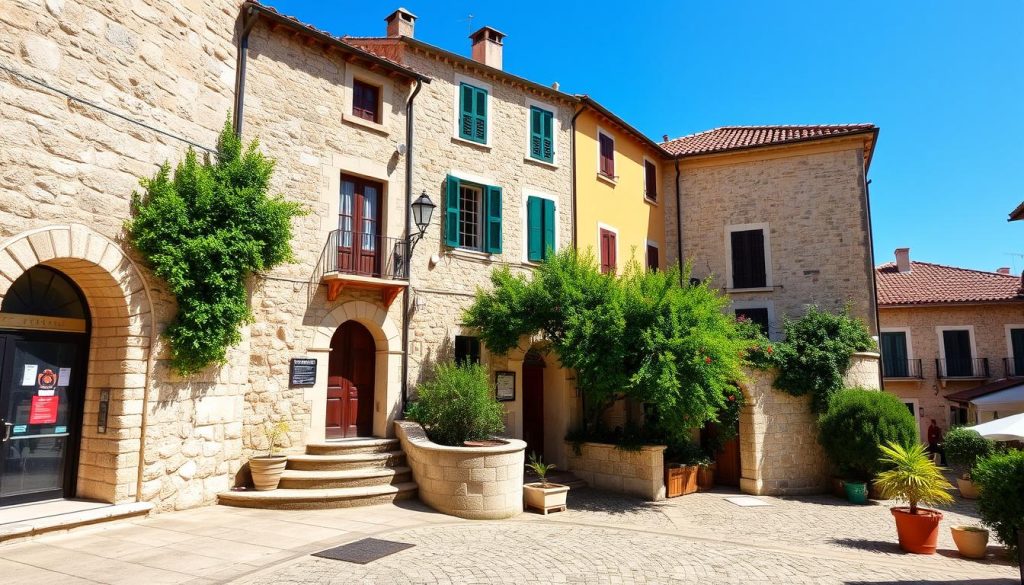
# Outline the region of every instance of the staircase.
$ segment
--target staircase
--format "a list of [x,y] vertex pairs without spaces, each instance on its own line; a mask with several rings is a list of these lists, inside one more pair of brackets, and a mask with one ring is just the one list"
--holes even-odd
[[278,489],[271,491],[246,490],[225,492],[218,495],[219,504],[240,507],[275,509],[318,509],[352,507],[386,503],[415,497],[417,486],[412,480],[411,469],[405,465],[405,456],[397,439],[356,439],[307,445],[305,454],[290,455]]

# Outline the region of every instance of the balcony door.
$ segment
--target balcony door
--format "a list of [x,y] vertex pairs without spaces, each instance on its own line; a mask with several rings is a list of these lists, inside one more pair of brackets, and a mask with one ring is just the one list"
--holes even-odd
[[379,231],[382,184],[342,174],[341,182],[339,211],[337,264],[339,272],[373,277],[380,276],[380,257],[379,250],[381,242]]
[[969,330],[965,329],[947,330],[942,331],[946,370],[947,377],[971,377],[975,375]]

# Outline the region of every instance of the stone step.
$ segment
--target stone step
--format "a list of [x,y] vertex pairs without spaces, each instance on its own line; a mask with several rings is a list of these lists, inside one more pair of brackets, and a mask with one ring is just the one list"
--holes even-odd
[[286,469],[281,478],[279,489],[314,489],[360,487],[407,483],[411,482],[411,468],[403,466],[385,468],[326,471],[322,470],[311,471]]
[[330,455],[352,453],[381,453],[394,451],[400,448],[398,439],[389,439],[369,438],[367,439],[357,439],[307,444],[306,453],[312,455]]
[[387,503],[415,497],[417,488],[416,483],[408,482],[399,484],[341,488],[317,489],[280,489],[269,491],[231,491],[218,494],[219,504],[239,507],[269,509],[319,509],[352,507]]
[[306,471],[334,471],[368,469],[380,469],[400,466],[405,463],[405,453],[399,449],[382,453],[360,453],[325,455],[318,455],[304,454],[288,456],[287,469]]

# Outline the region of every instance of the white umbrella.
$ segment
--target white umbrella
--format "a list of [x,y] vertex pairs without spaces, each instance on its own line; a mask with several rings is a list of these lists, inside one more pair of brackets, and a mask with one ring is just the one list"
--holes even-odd
[[980,424],[969,428],[977,432],[984,437],[998,441],[1019,441],[1024,440],[1024,413],[1021,413]]

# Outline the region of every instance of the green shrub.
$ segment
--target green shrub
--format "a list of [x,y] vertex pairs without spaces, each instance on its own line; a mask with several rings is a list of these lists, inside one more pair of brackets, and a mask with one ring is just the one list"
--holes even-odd
[[947,458],[953,468],[966,479],[970,478],[972,471],[978,460],[993,453],[995,448],[995,443],[983,437],[975,431],[964,427],[959,427],[950,430],[945,436],[943,446]]
[[1013,450],[1008,452],[994,454],[979,460],[972,473],[973,480],[980,488],[979,509],[982,521],[994,530],[999,539],[1007,548],[1012,558],[1020,559],[1020,549],[1019,532],[1024,530],[1024,451]]
[[463,365],[441,364],[437,367],[434,378],[419,385],[417,400],[408,406],[406,417],[421,424],[432,441],[441,445],[460,446],[466,441],[487,439],[504,430],[503,416],[504,412],[503,406],[496,401],[487,370],[482,366],[474,364]]
[[774,344],[764,345],[748,359],[752,364],[777,368],[778,373],[773,386],[794,396],[812,395],[812,408],[817,412],[824,412],[832,395],[842,389],[845,375],[849,368],[852,354],[878,348],[862,321],[850,316],[847,312],[833,313],[811,306],[803,317],[793,320],[788,319],[784,322],[785,340]]
[[879,460],[883,455],[880,445],[894,443],[903,446],[909,446],[918,442],[917,423],[904,404],[894,395],[882,392],[854,388],[840,391],[833,396],[825,413],[819,417],[819,442],[824,448],[830,460],[840,474],[850,479],[866,481],[873,477],[882,467]]
[[953,503],[953,498],[948,491],[953,487],[945,478],[941,470],[926,452],[924,444],[916,443],[906,446],[896,443],[889,443],[879,447],[883,455],[879,461],[886,469],[876,475],[876,485],[885,499],[892,499],[908,503],[910,514],[918,514],[918,504],[935,505]]

